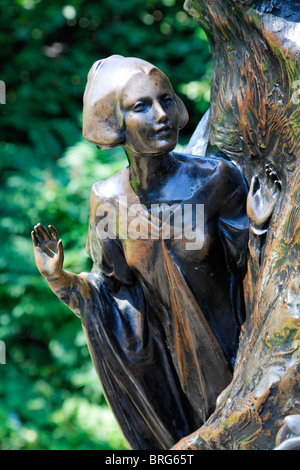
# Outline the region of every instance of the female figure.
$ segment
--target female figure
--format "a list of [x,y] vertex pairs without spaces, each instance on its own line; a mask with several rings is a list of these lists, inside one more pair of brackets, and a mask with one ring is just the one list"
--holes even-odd
[[129,166],[109,179],[95,184],[91,191],[89,229],[87,249],[94,262],[92,273],[74,274],[63,270],[63,249],[54,227],[49,226],[49,232],[39,223],[32,234],[37,265],[55,294],[81,318],[91,356],[107,399],[122,429],[130,447],[134,449],[167,449],[184,436],[199,428],[214,409],[217,396],[230,382],[237,348],[240,325],[244,317],[242,286],[245,269],[248,235],[248,218],[246,214],[247,185],[239,170],[220,155],[201,158],[171,153],[177,144],[178,132],[188,120],[187,112],[165,75],[151,64],[138,59],[113,56],[95,63],[90,72],[84,97],[83,135],[102,149],[121,145],[127,154]]

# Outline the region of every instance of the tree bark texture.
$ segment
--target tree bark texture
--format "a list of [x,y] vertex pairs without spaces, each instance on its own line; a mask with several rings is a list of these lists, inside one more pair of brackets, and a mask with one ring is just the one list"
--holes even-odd
[[270,221],[260,262],[256,265],[251,262],[251,254],[255,249],[255,240],[250,238],[248,271],[244,283],[247,318],[242,330],[233,379],[231,383],[219,397],[215,411],[201,428],[178,443],[175,449],[237,449],[241,450],[270,449],[275,448],[275,437],[286,416],[300,413],[300,293],[299,289],[300,251],[300,163],[300,5],[298,1],[202,0],[186,0],[185,8],[205,30],[210,42],[215,65],[211,91],[211,109],[198,127],[187,149],[190,153],[199,154],[203,153],[203,139],[207,136],[206,145],[222,151],[241,168],[249,184],[254,175],[262,176],[266,163],[276,172],[281,182],[281,194]]

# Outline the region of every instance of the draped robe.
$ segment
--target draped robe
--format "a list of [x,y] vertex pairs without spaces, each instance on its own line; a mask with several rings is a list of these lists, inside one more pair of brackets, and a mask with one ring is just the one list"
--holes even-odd
[[[217,397],[231,381],[241,322],[244,318],[242,283],[245,271],[248,235],[248,220],[246,213],[247,184],[238,168],[224,159],[211,156],[203,158],[173,154],[179,166],[173,185],[172,200],[148,201],[141,216],[147,228],[151,227],[150,202],[160,205],[162,212],[154,237],[130,238],[117,222],[115,237],[105,236],[99,228],[105,204],[113,208],[118,223],[121,219],[122,196],[127,195],[128,206],[142,202],[130,186],[128,167],[109,179],[95,184],[91,191],[89,227],[87,250],[93,261],[92,273],[83,273],[89,287],[78,308],[91,356],[105,395],[130,447],[134,449],[168,449],[184,436],[199,428],[214,410]],[[193,207],[204,204],[204,230],[202,242],[194,249],[188,249],[184,231],[181,237],[163,237],[163,203],[183,211],[188,203]],[[134,218],[128,212],[127,229]],[[193,216],[194,230],[197,221]]]

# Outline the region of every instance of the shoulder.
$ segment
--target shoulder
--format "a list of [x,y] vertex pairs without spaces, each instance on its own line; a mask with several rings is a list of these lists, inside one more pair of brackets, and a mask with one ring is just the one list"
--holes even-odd
[[173,158],[182,163],[182,165],[187,167],[188,168],[202,169],[203,170],[206,168],[212,170],[216,168],[219,164],[219,162],[217,158],[209,156],[204,156],[202,157],[188,154],[180,153],[173,153]]
[[204,177],[209,177],[220,181],[223,185],[236,186],[241,186],[247,189],[247,183],[240,169],[233,163],[227,159],[223,158],[223,157],[211,155],[203,157],[185,154],[174,154],[175,158],[182,163],[182,167],[200,179]]
[[109,201],[114,201],[118,198],[120,194],[126,194],[126,184],[128,181],[128,166],[114,175],[107,179],[94,183],[91,190],[90,203],[91,206],[101,203]]
[[233,189],[238,188],[244,192],[248,192],[248,186],[245,178],[240,168],[234,163],[228,160],[221,159],[218,157],[214,157],[219,160],[218,167],[218,171],[223,184],[227,185],[228,189]]

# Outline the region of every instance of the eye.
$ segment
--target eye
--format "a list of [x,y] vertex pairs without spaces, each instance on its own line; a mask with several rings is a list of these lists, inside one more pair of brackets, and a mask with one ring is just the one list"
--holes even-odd
[[147,103],[142,101],[139,101],[135,103],[132,108],[133,111],[138,113],[141,112],[145,111],[147,109],[148,105]]
[[164,95],[161,99],[162,103],[167,104],[167,105],[173,103],[173,97],[170,95]]

